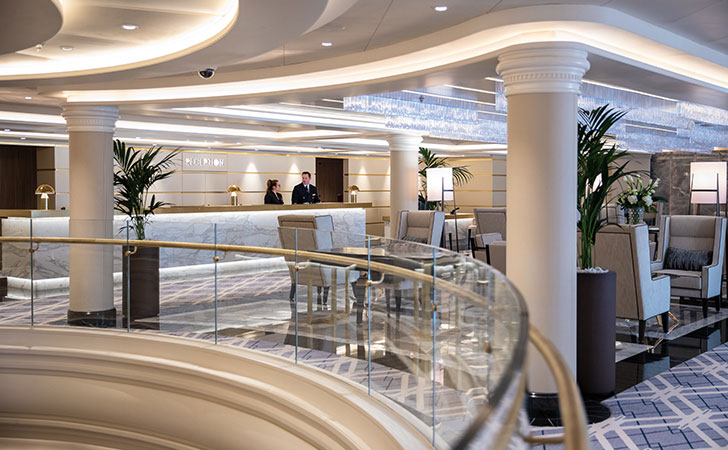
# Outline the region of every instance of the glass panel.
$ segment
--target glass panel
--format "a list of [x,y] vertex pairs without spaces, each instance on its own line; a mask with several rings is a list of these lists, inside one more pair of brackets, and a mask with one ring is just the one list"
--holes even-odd
[[[222,344],[257,349],[326,370],[355,382],[394,401],[424,424],[435,444],[454,444],[478,412],[478,406],[497,404],[524,356],[526,335],[526,312],[520,299],[502,275],[466,255],[417,243],[336,232],[322,222],[306,228],[275,227],[260,233],[245,232],[247,225],[223,220],[214,224],[195,219],[185,222],[157,221],[156,216],[147,231],[147,238],[205,245],[197,248],[164,247],[157,249],[138,246],[132,259],[151,250],[152,263],[139,271],[155,285],[154,274],[159,276],[158,314],[141,309],[150,304],[144,294],[131,295],[132,329],[136,332],[151,332],[209,340]],[[41,244],[34,256],[37,293],[36,323],[65,325],[68,308],[68,244]],[[0,323],[30,324],[28,280],[23,292],[23,280],[30,277],[29,243],[3,243],[2,274],[13,280],[7,295],[14,300],[0,302]],[[92,249],[106,249],[114,253],[114,304],[118,313],[117,327],[123,326],[123,246],[85,245]],[[3,236],[29,236],[31,222],[26,219],[3,219]],[[40,225],[34,224],[33,236],[58,235],[48,218]],[[125,242],[126,232],[121,221],[115,235]],[[233,249],[229,246],[251,246],[257,248]]]

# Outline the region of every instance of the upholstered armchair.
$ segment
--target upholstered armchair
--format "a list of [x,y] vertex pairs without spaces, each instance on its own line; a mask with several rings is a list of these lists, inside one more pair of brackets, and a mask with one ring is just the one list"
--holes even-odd
[[483,234],[498,233],[502,239],[499,240],[506,240],[506,208],[474,208],[473,212],[476,229],[476,235]]
[[[492,242],[502,242],[503,252],[505,251],[506,228],[506,208],[474,208],[475,235],[472,239],[471,246],[472,256],[494,266],[490,253],[489,247]],[[503,269],[505,268],[505,260],[503,255],[502,265]],[[500,254],[500,248],[495,250]],[[501,271],[505,274],[505,270]]]
[[445,220],[445,213],[440,211],[416,211],[402,210],[400,213],[399,227],[397,239],[402,240],[437,246],[440,246]]
[[597,235],[593,252],[595,266],[616,272],[617,276],[616,303],[616,317],[639,320],[638,339],[643,342],[647,320],[658,315],[662,316],[663,331],[668,332],[668,316],[670,305],[670,278],[664,275],[652,277],[648,230],[646,225],[607,225]]
[[709,299],[715,299],[716,311],[720,310],[722,279],[726,233],[726,219],[721,217],[703,216],[662,216],[661,230],[657,251],[657,260],[652,263],[653,273],[671,276],[672,295],[683,297],[697,298],[702,300],[703,315],[707,316]]
[[[283,249],[296,249],[304,251],[323,250],[331,249],[333,245],[333,217],[329,215],[312,216],[308,215],[282,215],[278,217],[279,227],[279,238]],[[298,285],[308,285],[317,287],[317,303],[322,304],[322,289],[323,291],[323,304],[327,303],[330,286],[344,285],[348,306],[348,285],[356,281],[359,277],[359,271],[350,271],[340,268],[334,268],[318,263],[300,264],[306,261],[299,258],[299,265],[304,266],[298,272]],[[292,303],[296,292],[296,276],[295,269],[289,263],[289,270],[291,278],[291,287],[289,299]],[[311,297],[308,298],[309,314],[311,306]],[[292,262],[294,257],[286,257],[287,261]]]

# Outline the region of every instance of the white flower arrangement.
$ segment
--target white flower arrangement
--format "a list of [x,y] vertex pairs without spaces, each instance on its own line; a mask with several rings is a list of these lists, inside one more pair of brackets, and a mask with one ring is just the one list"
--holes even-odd
[[650,180],[648,184],[644,185],[641,177],[627,176],[623,178],[627,187],[617,198],[617,204],[626,209],[631,209],[644,208],[645,211],[655,211],[654,201],[653,197],[656,189],[659,185],[659,179]]

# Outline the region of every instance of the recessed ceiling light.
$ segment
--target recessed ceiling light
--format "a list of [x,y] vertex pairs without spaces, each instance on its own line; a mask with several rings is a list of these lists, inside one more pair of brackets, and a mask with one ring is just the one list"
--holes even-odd
[[12,131],[8,128],[5,128],[4,131],[5,132],[9,132]]
[[63,45],[65,46],[60,46],[60,49],[64,51],[71,51],[75,48],[72,46],[67,46]]
[[26,137],[20,137],[21,140],[26,140]]
[[139,28],[138,25],[132,24],[123,24],[122,27],[124,30],[128,30],[130,31],[135,30]]
[[30,96],[25,96],[24,99],[29,100],[33,98]]
[[436,6],[435,5],[434,10],[438,12],[443,12],[448,10],[448,7],[446,6]]
[[322,42],[321,45],[325,47],[329,47],[333,45],[333,43],[329,42]]

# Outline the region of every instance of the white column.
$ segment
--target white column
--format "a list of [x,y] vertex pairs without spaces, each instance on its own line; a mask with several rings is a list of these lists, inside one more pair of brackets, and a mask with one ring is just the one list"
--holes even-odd
[[[521,292],[529,309],[530,322],[555,344],[575,376],[576,366],[576,305],[577,139],[577,101],[583,74],[588,70],[587,51],[574,43],[541,43],[512,47],[500,56],[497,71],[503,78],[508,107],[507,206],[507,276]],[[537,393],[555,393],[556,389],[544,361],[535,351],[529,351],[529,391]]]
[[393,239],[397,238],[399,226],[399,216],[401,210],[418,210],[419,179],[418,174],[418,156],[419,146],[423,138],[419,135],[405,134],[387,135],[390,152],[390,232]]
[[[69,134],[70,206],[70,218],[69,237],[113,238],[113,133],[119,110],[114,106],[65,105],[62,114],[66,121]],[[100,326],[114,326],[116,314],[113,301],[113,246],[70,245],[70,302],[68,314],[69,324]]]

